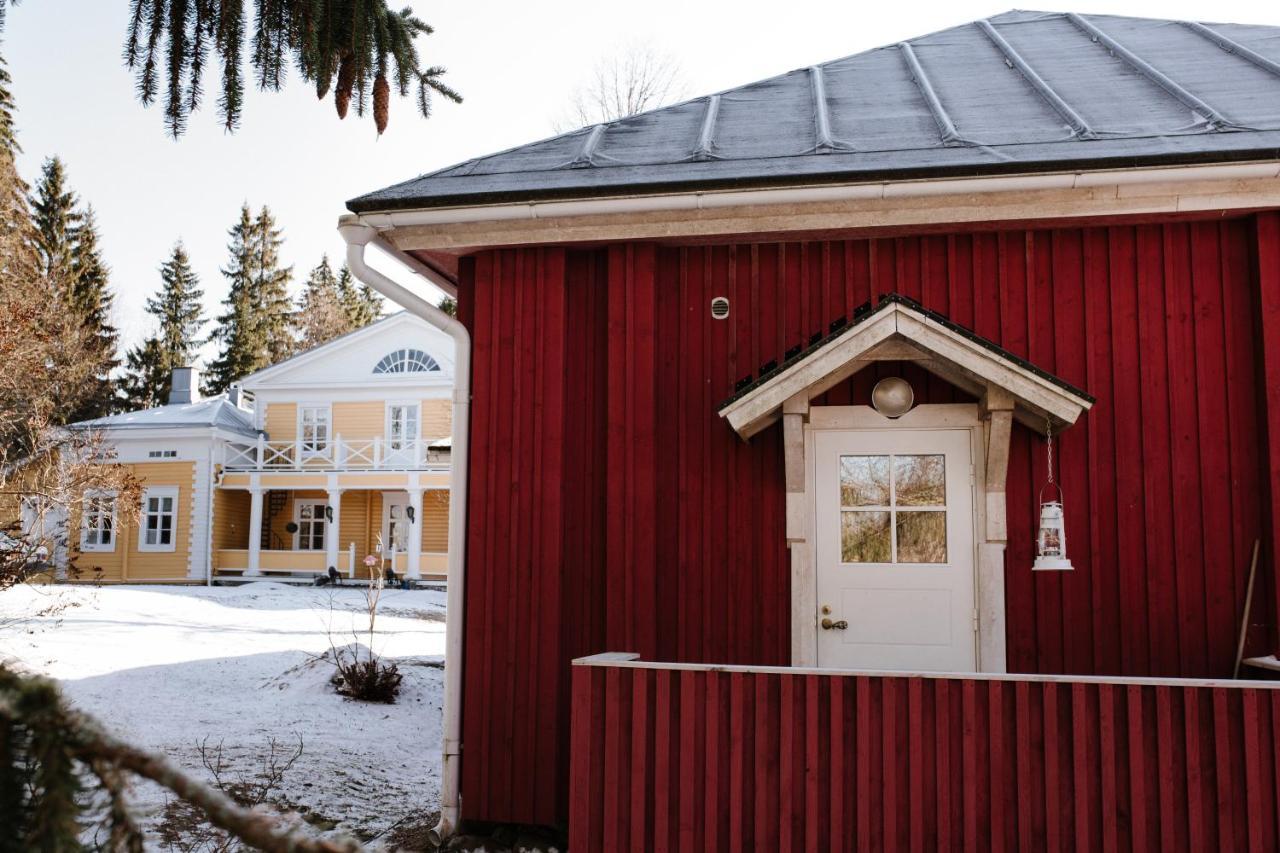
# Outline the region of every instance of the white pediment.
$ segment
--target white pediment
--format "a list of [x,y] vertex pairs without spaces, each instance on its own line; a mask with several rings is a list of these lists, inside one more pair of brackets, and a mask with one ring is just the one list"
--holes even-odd
[[911,361],[983,400],[993,391],[1013,398],[1015,418],[1032,428],[1044,433],[1047,418],[1053,421],[1055,431],[1070,425],[1093,405],[1093,397],[1012,354],[992,342],[964,329],[902,297],[889,296],[868,313],[740,391],[718,411],[745,440],[780,418],[784,402],[796,398],[812,399],[876,361]]
[[[394,388],[452,385],[454,373],[454,344],[450,337],[418,317],[407,312],[400,312],[361,329],[298,355],[246,377],[241,384],[245,390],[255,393],[277,389]],[[413,352],[412,363],[433,365],[439,369],[410,371],[400,370],[380,371],[377,366],[385,360],[396,362],[395,354]],[[416,358],[418,352],[425,354],[426,361]]]

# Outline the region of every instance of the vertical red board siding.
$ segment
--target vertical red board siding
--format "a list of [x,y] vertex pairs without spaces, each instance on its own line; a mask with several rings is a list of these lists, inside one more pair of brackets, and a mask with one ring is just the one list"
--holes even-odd
[[[572,728],[575,767],[570,794],[570,850],[665,849],[646,813],[612,807],[641,778],[659,790],[679,791],[682,849],[820,851],[970,849],[1138,851],[1275,849],[1280,818],[1275,732],[1280,728],[1280,690],[1188,683],[1179,686],[961,678],[901,678],[743,671],[683,670],[594,663],[574,666]],[[739,770],[734,763],[709,760],[718,750],[712,721],[750,719],[758,725],[733,739],[740,745],[759,737],[774,738],[784,760],[764,766],[769,786],[756,779],[753,809],[725,809],[719,793],[733,790]],[[657,676],[679,679],[681,702],[654,704],[655,720],[639,720],[629,707]],[[829,734],[852,730],[884,748],[841,750],[839,762],[820,759]],[[651,723],[657,730],[688,733],[676,763],[658,761],[664,748],[650,737]],[[958,776],[945,771],[951,756],[981,753],[986,759]],[[963,837],[954,833],[951,803],[966,800]],[[953,702],[963,696],[963,725],[954,725]],[[786,759],[797,743],[805,760]],[[761,836],[762,820],[778,837]],[[1116,784],[1136,772],[1135,785]],[[649,778],[651,767],[669,773]],[[1145,725],[1123,725],[1125,716]]]
[[[1046,475],[1043,441],[1019,425],[1013,433],[1008,481],[1010,539],[1005,561],[1008,668],[1033,673],[1220,676],[1231,672],[1252,543],[1278,512],[1261,497],[1280,486],[1280,451],[1267,456],[1267,436],[1280,434],[1262,403],[1280,383],[1280,223],[1271,217],[844,240],[675,247],[642,242],[594,249],[522,249],[481,252],[462,266],[459,306],[475,347],[464,701],[463,818],[565,826],[568,816],[569,660],[617,648],[665,660],[761,665],[789,663],[789,585],[780,434],[772,428],[743,443],[715,413],[737,381],[880,294],[902,292],[1096,395],[1097,404],[1057,441],[1057,474],[1065,490],[1072,573],[1031,573],[1038,490]],[[1081,751],[1046,756],[1028,748],[1047,732],[1069,737],[1071,695],[969,694],[959,683],[942,695],[938,718],[977,728],[972,740],[950,742],[935,726],[932,751],[939,772],[958,780],[972,754],[985,775],[981,791],[938,783],[935,795],[947,810],[936,824],[903,824],[906,848],[933,840],[1014,847],[1022,835],[991,836],[969,816],[1025,814],[1038,838],[1048,831],[1067,842],[1108,807],[1102,798],[1065,806],[1062,799],[1109,754],[1120,768],[1109,782],[1120,795],[1160,793],[1156,753],[1131,755],[1123,747],[1133,719],[1156,727],[1155,705],[1130,710],[1120,692],[1109,698],[1108,740],[1092,733]],[[687,730],[668,727],[648,706],[688,700],[679,678],[653,686],[634,709],[667,747],[649,766],[679,767],[681,737],[699,738],[698,764],[738,768],[722,785],[696,794],[717,808],[718,824],[698,830],[770,845],[790,843],[813,807],[812,778],[789,792],[782,823],[759,820],[759,804],[777,801],[777,765],[804,766],[811,750],[794,725],[810,718],[804,684],[789,686],[791,705],[759,704],[754,684],[718,683],[715,697],[730,713]],[[916,366],[880,363],[828,392],[817,404],[865,404],[876,379],[896,373],[909,378],[923,404],[972,399]],[[879,779],[895,748],[913,748],[895,728],[867,738],[859,689],[845,691],[848,725],[818,716],[854,750],[872,749]],[[618,806],[653,814],[658,847],[687,840],[679,799],[654,778]],[[1024,736],[1000,743],[999,758],[1061,795],[1023,803],[992,787],[992,725]],[[838,796],[858,806],[837,825],[875,844],[895,826],[853,796],[863,766],[846,755]],[[1276,595],[1264,564],[1248,653],[1267,653]],[[734,700],[744,689],[751,701],[743,719],[793,727],[784,742],[777,731],[734,743]],[[935,783],[893,768],[893,799],[904,801]],[[896,715],[936,707],[897,686],[888,690]],[[1154,809],[1143,824],[1097,838],[1116,842],[1160,832]],[[718,295],[731,299],[729,319],[712,320],[708,303]],[[1209,773],[1212,744],[1198,743],[1193,758]]]

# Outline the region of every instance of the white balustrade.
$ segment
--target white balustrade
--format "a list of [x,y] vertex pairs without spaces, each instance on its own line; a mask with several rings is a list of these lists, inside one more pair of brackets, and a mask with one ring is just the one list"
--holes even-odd
[[358,440],[345,439],[339,436],[321,447],[303,447],[301,440],[271,441],[260,435],[256,444],[231,446],[226,449],[224,467],[227,471],[270,470],[319,471],[324,470],[417,470],[448,466],[448,451],[429,448],[429,440],[417,439],[390,442],[380,437]]

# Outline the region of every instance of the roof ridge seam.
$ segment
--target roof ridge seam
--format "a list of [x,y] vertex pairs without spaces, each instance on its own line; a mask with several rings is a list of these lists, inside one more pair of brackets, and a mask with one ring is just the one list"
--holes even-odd
[[1169,77],[1097,26],[1077,13],[1071,12],[1065,14],[1071,23],[1091,38],[1093,42],[1100,44],[1189,108],[1204,115],[1210,126],[1215,129],[1241,127],[1237,123]]

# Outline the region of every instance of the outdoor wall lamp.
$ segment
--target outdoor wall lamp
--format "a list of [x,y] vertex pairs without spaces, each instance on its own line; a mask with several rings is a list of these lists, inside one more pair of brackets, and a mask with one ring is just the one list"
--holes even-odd
[[877,382],[872,391],[871,398],[873,408],[881,414],[891,419],[895,419],[910,411],[914,403],[914,396],[913,391],[909,383],[900,377],[888,377]]

